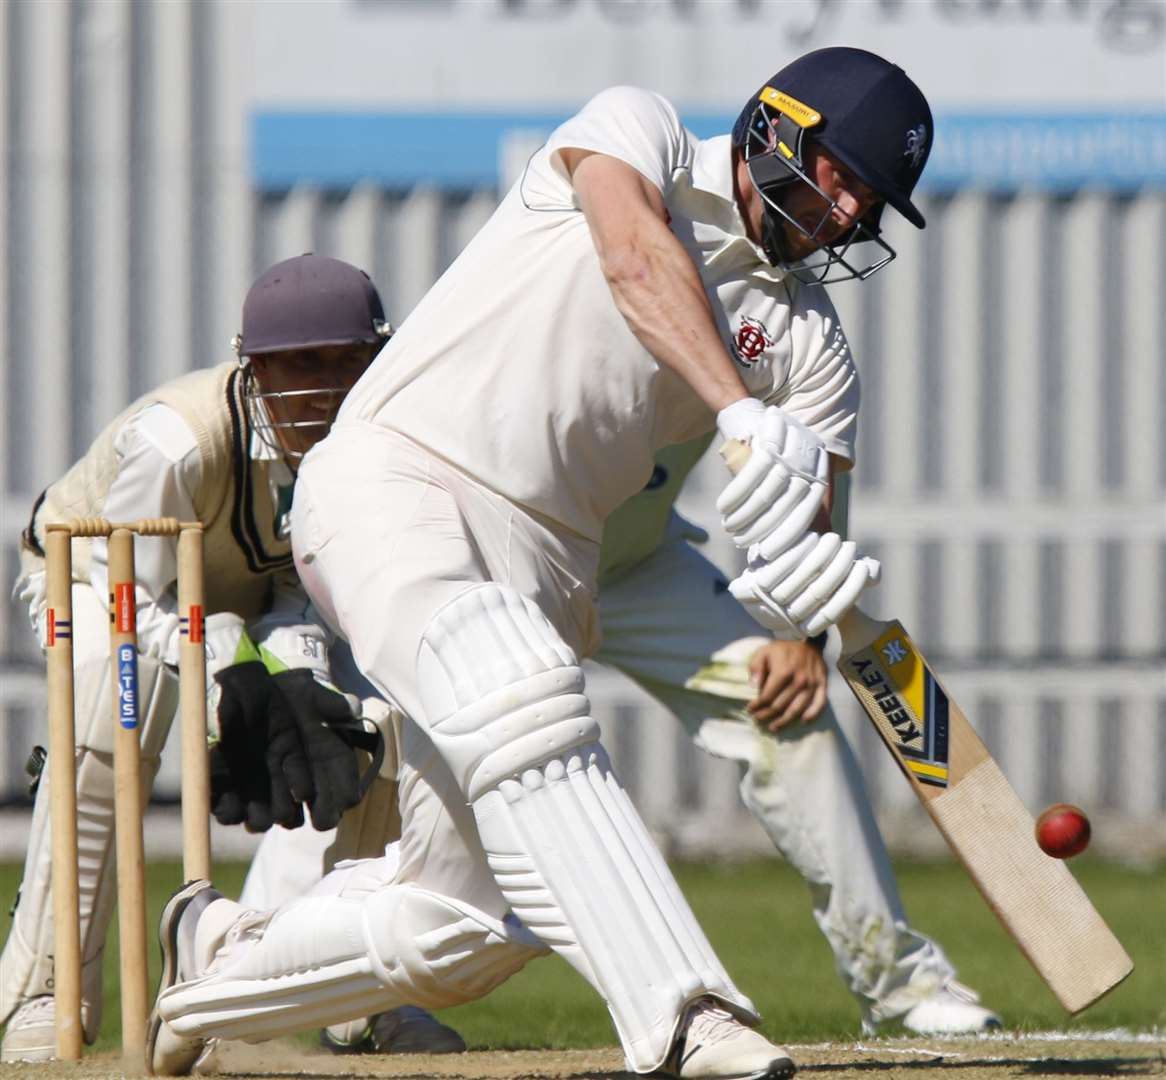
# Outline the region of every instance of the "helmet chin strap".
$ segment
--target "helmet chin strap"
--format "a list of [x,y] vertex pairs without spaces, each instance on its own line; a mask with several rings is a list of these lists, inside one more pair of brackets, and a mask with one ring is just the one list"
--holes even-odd
[[768,204],[764,204],[761,223],[761,246],[769,262],[776,267],[785,267],[797,260],[790,249],[787,236],[783,227],[783,219],[770,208]]
[[[758,156],[747,158],[746,162],[751,180],[762,201],[761,244],[767,258],[772,265],[782,267],[798,261],[791,250],[784,226],[786,220],[773,204],[779,201],[783,193],[782,189],[791,187],[799,181],[799,175],[778,158],[780,151],[775,149]],[[801,159],[799,151],[791,160],[801,169]]]

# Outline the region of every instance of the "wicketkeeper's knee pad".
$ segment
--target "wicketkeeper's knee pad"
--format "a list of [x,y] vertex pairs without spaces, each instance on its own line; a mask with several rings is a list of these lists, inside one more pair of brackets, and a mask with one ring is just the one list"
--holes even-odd
[[489,582],[471,588],[441,609],[424,631],[418,655],[418,684],[430,737],[450,767],[467,799],[471,802],[504,779],[598,739],[599,731],[584,693],[584,677],[576,657],[535,604],[515,590]]
[[[115,902],[115,876],[112,852],[114,809],[112,688],[107,651],[100,648],[108,639],[103,633],[97,641],[78,642],[74,679],[77,750],[76,758],[79,908],[83,967],[83,1017],[86,1038],[92,1041],[100,1024],[102,1000],[102,953]],[[52,942],[50,782],[51,766],[40,776],[22,882],[15,909],[13,923],[0,962],[0,1024],[24,998],[52,993]],[[143,788],[148,795],[160,764],[160,757],[178,702],[176,675],[154,658],[139,655],[138,679],[141,707]]]

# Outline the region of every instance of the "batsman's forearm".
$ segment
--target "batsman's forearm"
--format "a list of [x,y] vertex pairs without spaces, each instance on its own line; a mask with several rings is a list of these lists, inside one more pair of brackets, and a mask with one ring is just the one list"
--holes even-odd
[[616,304],[635,336],[654,357],[686,381],[714,413],[749,394],[720,338],[703,285],[691,258],[661,220],[647,219],[637,231],[634,243],[602,254],[601,263]]
[[618,308],[637,338],[656,359],[686,381],[714,413],[749,395],[720,339],[697,267],[671,229],[662,192],[626,163],[599,153],[566,148],[562,153],[594,242],[600,265]]

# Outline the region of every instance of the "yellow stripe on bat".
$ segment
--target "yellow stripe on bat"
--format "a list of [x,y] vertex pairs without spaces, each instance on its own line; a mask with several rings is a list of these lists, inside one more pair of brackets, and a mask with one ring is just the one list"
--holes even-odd
[[916,774],[934,777],[940,779],[947,780],[949,771],[947,767],[939,766],[908,760],[905,763],[910,770]]

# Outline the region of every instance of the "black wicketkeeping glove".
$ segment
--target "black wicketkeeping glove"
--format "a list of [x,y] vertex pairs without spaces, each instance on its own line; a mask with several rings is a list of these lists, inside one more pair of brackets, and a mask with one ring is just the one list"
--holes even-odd
[[220,738],[210,751],[211,805],[216,820],[225,825],[243,823],[248,831],[264,832],[277,822],[291,828],[304,822],[299,799],[293,798],[282,772],[274,792],[267,763],[268,747],[274,735],[294,725],[289,705],[267,668],[259,660],[231,665],[215,675],[222,690],[218,709]]
[[367,740],[370,736],[353,717],[349,704],[341,694],[324,686],[306,668],[281,672],[273,677],[289,704],[299,739],[299,753],[290,747],[282,759],[276,759],[274,742],[268,752],[269,770],[281,767],[293,791],[308,790],[300,799],[308,805],[314,829],[324,831],[336,827],[343,813],[357,804],[364,793],[353,748],[358,745],[368,748]]
[[[212,812],[221,824],[243,823],[249,831],[264,832],[274,823],[293,828],[304,823],[303,804],[308,806],[314,827],[321,831],[335,827],[344,811],[357,804],[379,766],[384,748],[379,733],[368,732],[353,718],[346,698],[315,681],[310,671],[299,669],[271,675],[260,661],[231,665],[215,676],[222,689],[219,708],[220,740],[210,753]],[[372,753],[375,760],[363,779],[358,774],[354,746]]]

